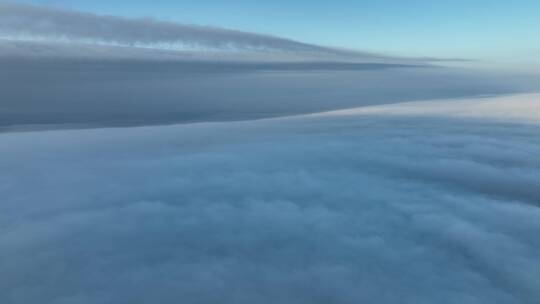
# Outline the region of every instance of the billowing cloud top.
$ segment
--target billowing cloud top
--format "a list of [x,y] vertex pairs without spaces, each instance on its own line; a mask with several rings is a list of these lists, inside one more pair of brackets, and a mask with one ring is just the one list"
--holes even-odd
[[[346,116],[327,115],[246,122],[197,124],[154,127],[56,131],[0,134],[0,302],[12,304],[42,303],[47,304],[232,303],[236,304],[269,303],[354,303],[537,304],[540,297],[540,237],[540,140],[540,124],[510,121],[484,107],[483,119],[458,118],[423,110],[422,103],[406,107],[387,105],[387,111],[373,110]],[[525,117],[538,112],[539,96],[490,100]],[[490,99],[459,104],[441,103],[443,108],[468,112],[468,104],[479,108]]]

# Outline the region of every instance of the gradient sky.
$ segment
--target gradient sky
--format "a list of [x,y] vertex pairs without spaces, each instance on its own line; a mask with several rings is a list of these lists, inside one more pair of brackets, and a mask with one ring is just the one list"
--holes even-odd
[[349,0],[317,1],[299,0],[293,1],[277,0],[264,2],[243,0],[204,0],[192,1],[170,0],[140,1],[116,0],[27,0],[26,2],[131,17],[152,17],[184,23],[202,24],[276,35],[312,43],[382,52],[395,55],[418,56],[457,57],[526,65],[540,63],[540,0],[465,0],[443,1],[413,0]]

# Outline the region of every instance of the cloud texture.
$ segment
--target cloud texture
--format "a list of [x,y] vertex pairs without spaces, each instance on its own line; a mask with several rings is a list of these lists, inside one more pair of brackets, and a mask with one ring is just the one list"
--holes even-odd
[[93,127],[162,124],[204,121],[244,120],[343,109],[367,105],[392,103],[405,101],[520,92],[529,90],[534,86],[518,81],[508,80],[508,75],[501,77],[458,69],[359,63],[245,62],[193,61],[160,62],[135,60],[27,59],[0,58],[0,131],[34,125],[45,128],[52,128],[60,126]]
[[366,53],[357,53],[328,48],[271,36],[206,26],[187,25],[150,19],[131,19],[113,16],[108,16],[30,5],[10,3],[0,3],[0,35],[11,37],[27,37],[34,38],[38,37],[52,39],[84,42],[105,43],[133,46],[151,46],[163,48],[194,49],[217,49],[275,51],[348,55],[370,56]]
[[[488,119],[488,110],[482,119],[461,118],[417,112],[399,115],[381,112],[304,117],[236,123],[210,123],[179,126],[0,134],[0,161],[0,288],[1,303],[197,303],[534,303],[540,298],[540,241],[537,235],[540,230],[540,148],[539,125]],[[529,96],[529,103],[538,103],[538,96]]]
[[432,58],[409,59],[333,49],[264,35],[145,19],[131,19],[37,6],[0,2],[0,127],[0,131],[24,128],[93,127],[163,124],[203,121],[242,120],[319,112],[369,105],[416,100],[523,92],[538,88],[538,81],[515,77],[492,75],[486,73],[432,66],[426,63],[442,59]]
[[[236,60],[279,60],[369,62],[410,64],[424,64],[432,62],[460,62],[469,60],[458,58],[409,58],[386,55],[370,52],[323,46],[264,34],[254,33],[209,26],[191,25],[145,18],[127,18],[61,9],[48,6],[40,6],[0,1],[0,55],[15,48],[20,55],[45,56],[51,49],[55,49],[51,56],[96,56],[100,59],[104,56],[123,57],[127,51],[127,58],[140,57],[144,59],[180,59],[189,51],[188,57],[199,56],[209,53],[220,59],[230,59],[230,53],[236,54]],[[62,44],[67,44],[72,48],[66,49]],[[34,42],[28,44],[21,42]]]

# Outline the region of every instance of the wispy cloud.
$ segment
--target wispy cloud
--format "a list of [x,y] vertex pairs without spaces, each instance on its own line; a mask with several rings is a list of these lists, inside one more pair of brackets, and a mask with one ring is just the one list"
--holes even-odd
[[[18,42],[19,51],[24,47],[29,50],[22,50],[22,54],[36,54],[35,49],[40,46],[46,50],[52,48],[62,48],[62,44],[70,43],[72,55],[105,55],[110,51],[109,56],[116,57],[126,49],[118,50],[108,49],[103,47],[121,46],[136,48],[128,51],[132,56],[142,56],[147,59],[151,53],[148,49],[163,51],[181,51],[204,52],[245,52],[258,53],[258,59],[253,53],[251,58],[261,60],[261,54],[265,60],[321,60],[402,63],[413,64],[452,61],[462,61],[465,59],[426,58],[408,58],[361,51],[327,47],[263,34],[253,33],[208,26],[191,25],[145,18],[138,19],[96,14],[49,7],[7,2],[0,2],[0,39]],[[8,46],[5,40],[0,46],[0,56],[3,51]],[[155,52],[151,55],[164,58],[164,52]],[[25,45],[20,41],[31,41],[41,43]],[[60,53],[66,53],[65,47]],[[169,53],[169,58],[175,54]]]
[[60,41],[66,41],[104,43],[133,46],[157,47],[167,49],[205,49],[238,50],[275,51],[343,55],[370,56],[366,53],[351,52],[324,47],[271,36],[206,26],[189,25],[148,19],[132,19],[113,16],[100,15],[38,6],[8,3],[0,3],[0,34],[7,37],[18,37],[45,38]]

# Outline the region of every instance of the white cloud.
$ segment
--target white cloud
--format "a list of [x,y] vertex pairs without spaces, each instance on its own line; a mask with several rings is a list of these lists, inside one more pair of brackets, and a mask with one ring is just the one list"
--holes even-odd
[[[461,107],[483,107],[483,118],[454,118],[422,109],[410,114],[420,104],[404,106],[408,115],[366,110],[362,115],[328,115],[234,123],[208,123],[177,126],[0,134],[0,189],[3,198],[0,207],[0,302],[9,303],[226,303],[535,303],[540,296],[539,221],[540,144],[538,124],[507,122],[496,113],[493,121],[483,100],[457,103]],[[534,103],[517,98],[513,104],[524,112],[538,111]]]
[[469,98],[448,100],[449,101],[433,101],[411,102],[389,105],[385,105],[336,111],[329,113],[315,114],[318,115],[352,115],[365,114],[404,115],[412,116],[419,115],[470,118],[482,118],[497,119],[507,121],[538,123],[540,122],[540,94],[536,93],[513,95],[504,95],[496,97],[487,97],[483,99],[473,99]]

